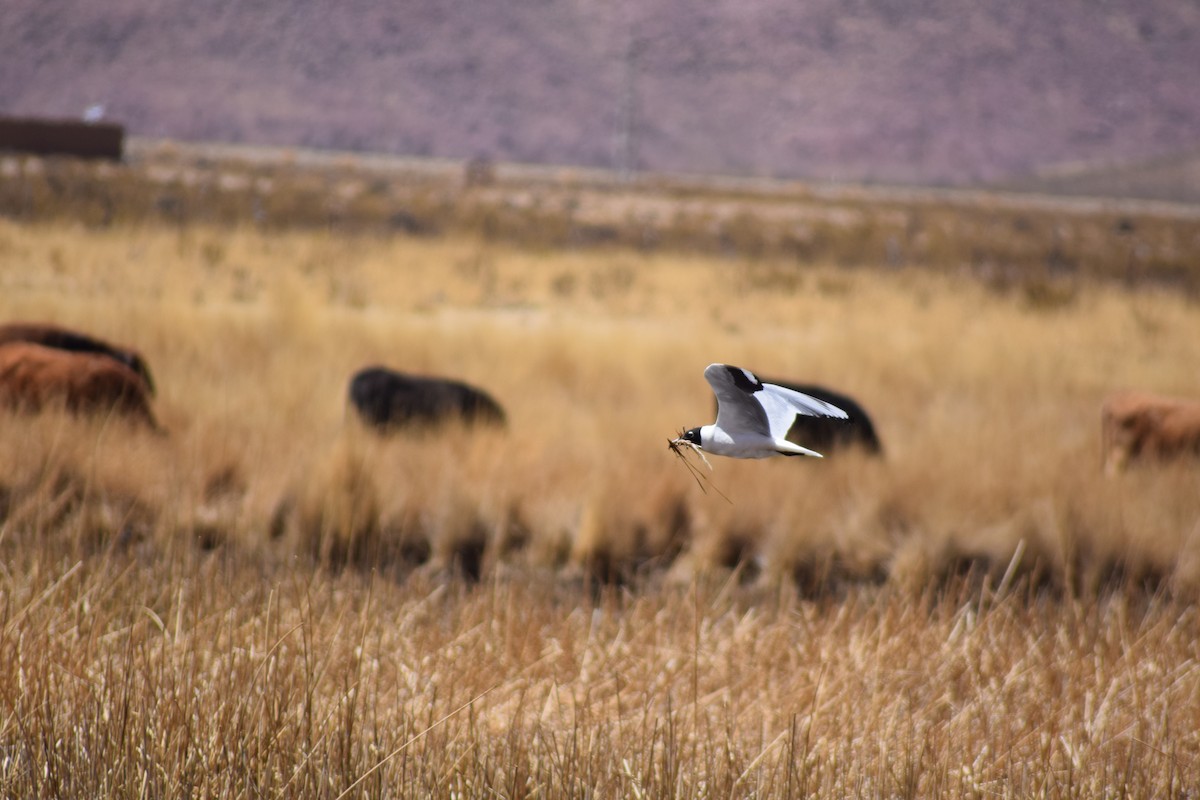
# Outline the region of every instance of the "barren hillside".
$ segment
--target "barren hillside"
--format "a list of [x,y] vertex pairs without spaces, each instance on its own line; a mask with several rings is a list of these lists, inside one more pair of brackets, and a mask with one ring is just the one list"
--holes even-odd
[[1137,0],[985,3],[812,0],[739,0],[588,3],[581,0],[295,3],[20,0],[7,6],[0,32],[0,114],[76,115],[95,102],[137,135],[317,147],[461,158],[483,155],[499,160],[796,177],[957,184],[1008,179],[1065,162],[1119,162],[1167,155],[1200,145],[1200,6],[1193,0]]

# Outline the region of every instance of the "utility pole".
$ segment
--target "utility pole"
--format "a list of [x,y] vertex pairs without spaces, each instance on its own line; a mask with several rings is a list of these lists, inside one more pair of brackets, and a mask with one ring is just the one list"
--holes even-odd
[[614,149],[614,162],[621,181],[630,181],[637,167],[637,109],[636,82],[640,49],[640,44],[634,35],[632,21],[627,27],[626,43],[622,60],[623,74],[617,126]]

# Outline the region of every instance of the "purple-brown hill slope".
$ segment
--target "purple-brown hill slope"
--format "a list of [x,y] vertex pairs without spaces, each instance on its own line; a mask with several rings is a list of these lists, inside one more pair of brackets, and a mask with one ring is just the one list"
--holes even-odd
[[250,2],[246,0],[18,0],[6,4],[0,29],[0,114],[77,116],[97,102],[134,135],[609,167],[811,178],[959,184],[1004,180],[1066,162],[1121,162],[1163,156],[1200,147],[1200,4],[1195,0],[676,0],[343,0],[339,2]]

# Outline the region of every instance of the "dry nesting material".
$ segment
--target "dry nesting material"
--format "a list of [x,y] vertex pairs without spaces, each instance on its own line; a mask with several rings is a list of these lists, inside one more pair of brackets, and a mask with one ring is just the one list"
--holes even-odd
[[668,447],[685,466],[703,492],[707,493],[704,483],[708,483],[717,494],[732,504],[731,500],[712,483],[710,478],[706,475],[694,464],[688,460],[685,454],[687,450],[696,453],[711,473],[712,467],[702,449],[694,443],[683,438],[684,431],[681,429],[679,436],[668,441]]

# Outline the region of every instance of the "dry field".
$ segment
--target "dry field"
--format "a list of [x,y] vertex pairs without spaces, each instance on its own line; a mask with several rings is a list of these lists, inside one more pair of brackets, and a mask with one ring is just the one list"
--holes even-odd
[[[969,270],[799,259],[770,252],[701,253],[613,244],[577,249],[464,233],[430,235],[135,220],[96,226],[43,218],[0,221],[0,319],[54,319],[142,349],[154,371],[165,438],[130,430],[118,420],[0,417],[0,795],[74,797],[257,796],[674,797],[1194,797],[1200,785],[1200,470],[1182,463],[1105,479],[1100,471],[1099,400],[1123,385],[1200,397],[1200,306],[1184,292],[1077,276],[996,281]],[[852,393],[872,412],[887,454],[745,462],[717,459],[701,487],[665,447],[678,428],[711,422],[711,396],[701,370],[717,360]],[[509,428],[375,439],[348,417],[343,396],[350,373],[372,362],[464,379],[488,389],[509,411]]]

